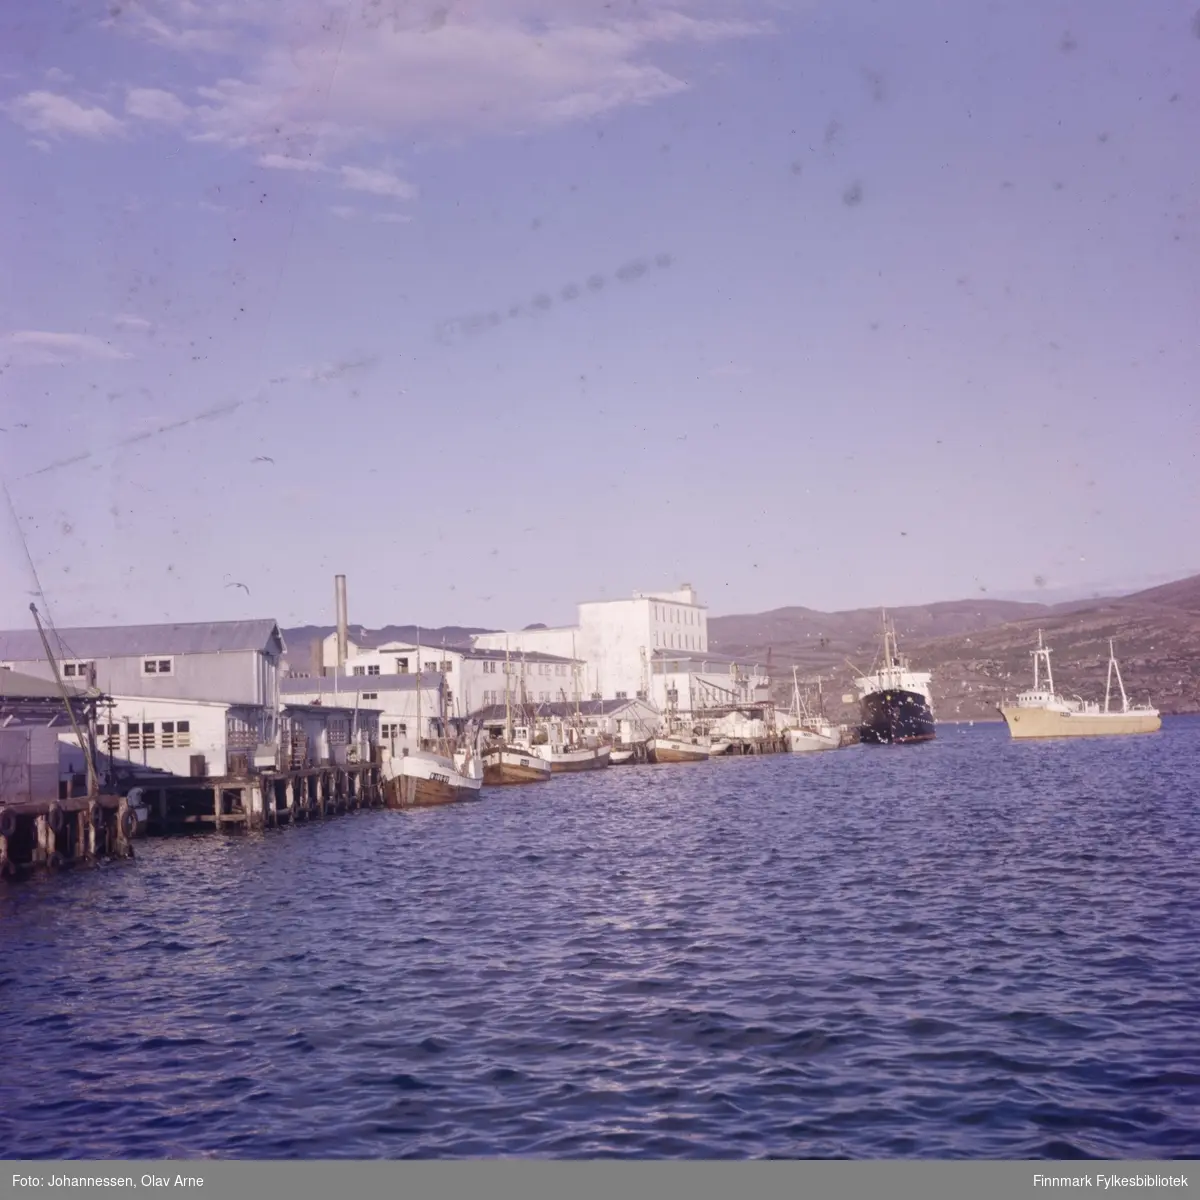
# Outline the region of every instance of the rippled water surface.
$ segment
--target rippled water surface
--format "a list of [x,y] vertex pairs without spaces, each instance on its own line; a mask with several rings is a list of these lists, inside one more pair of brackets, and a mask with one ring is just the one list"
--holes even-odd
[[1200,810],[1200,719],[1177,718],[1155,737],[1014,746],[1001,727],[944,727],[932,745],[611,770],[487,793],[483,803],[432,812],[362,814],[260,835],[141,842],[136,862],[0,887],[0,995],[5,1067],[0,1106],[0,1154],[7,1156],[789,1156],[1185,1157],[1200,1154],[1200,886],[1196,871]]

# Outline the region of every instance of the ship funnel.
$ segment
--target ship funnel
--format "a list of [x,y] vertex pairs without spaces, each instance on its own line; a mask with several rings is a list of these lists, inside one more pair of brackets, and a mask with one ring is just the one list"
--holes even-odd
[[335,594],[337,629],[337,656],[336,669],[339,675],[344,673],[348,652],[348,625],[347,602],[346,577],[340,574],[335,577]]

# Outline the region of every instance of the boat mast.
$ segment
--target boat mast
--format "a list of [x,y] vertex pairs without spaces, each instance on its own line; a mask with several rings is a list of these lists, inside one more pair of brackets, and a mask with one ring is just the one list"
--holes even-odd
[[30,610],[33,616],[53,674],[73,729],[85,759],[88,783],[88,796],[93,797],[98,794],[98,780],[91,749],[90,741],[84,739],[73,708],[60,675],[57,660],[51,650],[34,603],[30,603]]
[[416,722],[417,748],[418,752],[422,750],[422,710],[421,677],[420,632],[420,627],[417,627],[416,649],[416,689],[417,711]]
[[510,658],[508,637],[506,635],[505,679],[505,745],[510,745],[513,740],[511,718]]
[[1112,640],[1110,637],[1110,655],[1108,673],[1108,679],[1106,683],[1105,712],[1109,707],[1109,697],[1111,678],[1115,670],[1116,676],[1122,699],[1122,712],[1128,712],[1128,701],[1119,667],[1115,657]]

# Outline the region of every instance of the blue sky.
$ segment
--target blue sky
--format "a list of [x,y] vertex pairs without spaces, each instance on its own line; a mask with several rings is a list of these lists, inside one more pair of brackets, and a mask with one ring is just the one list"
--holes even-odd
[[1116,0],[1048,4],[527,0],[456,3],[140,0],[98,18],[50,1],[0,25],[0,253],[0,464],[5,480],[2,624],[24,625],[38,589],[58,624],[275,616],[285,623],[332,619],[332,574],[347,573],[353,621],[502,626],[571,620],[576,601],[692,581],[716,614],[798,604],[827,608],[1139,585],[1196,571],[1200,262],[1200,20],[1193,5],[1164,0],[1149,12]]

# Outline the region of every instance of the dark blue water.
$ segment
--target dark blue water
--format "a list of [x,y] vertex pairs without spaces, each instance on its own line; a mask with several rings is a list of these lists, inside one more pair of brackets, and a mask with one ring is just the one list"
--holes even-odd
[[932,745],[631,768],[490,792],[482,803],[437,811],[363,814],[258,836],[215,836],[141,843],[137,862],[0,888],[1,1156],[809,1156],[1180,1157],[1200,1154],[1200,719],[1175,719],[1156,737],[1014,746],[1000,727],[944,728]]

